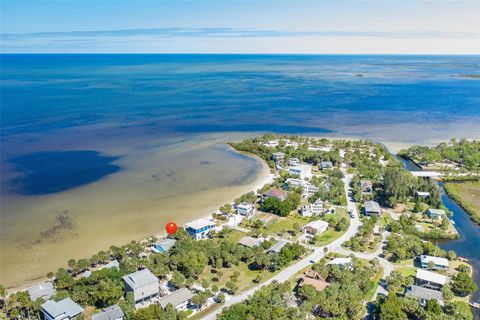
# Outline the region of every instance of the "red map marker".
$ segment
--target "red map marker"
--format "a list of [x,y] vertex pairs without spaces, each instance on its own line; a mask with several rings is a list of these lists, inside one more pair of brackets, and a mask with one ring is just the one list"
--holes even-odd
[[168,222],[165,227],[166,230],[169,235],[174,234],[177,230],[177,225],[173,222]]

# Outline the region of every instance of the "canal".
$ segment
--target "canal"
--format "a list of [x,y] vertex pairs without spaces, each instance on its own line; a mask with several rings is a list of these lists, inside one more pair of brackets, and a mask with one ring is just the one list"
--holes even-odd
[[[474,223],[463,209],[445,193],[442,181],[439,185],[441,189],[441,197],[444,204],[453,214],[452,219],[459,234],[459,239],[440,241],[436,244],[444,250],[452,250],[456,252],[458,256],[468,259],[473,268],[473,276],[476,283],[480,288],[480,227]],[[472,297],[471,301],[480,302],[480,289]],[[480,309],[474,309],[474,318],[478,320],[480,317]]]
[[[469,263],[473,268],[473,278],[480,289],[480,287],[480,226],[476,225],[470,218],[468,214],[452,199],[447,195],[443,187],[443,182],[439,182],[440,192],[442,201],[446,208],[453,213],[452,219],[459,234],[459,238],[454,240],[446,240],[436,241],[437,245],[446,251],[451,250],[455,251],[458,256],[467,259]],[[409,159],[405,159],[394,155],[403,163],[406,170],[413,171],[421,171],[422,169]],[[480,290],[478,290],[471,298],[471,302],[480,302]],[[472,309],[473,311],[475,320],[480,320],[480,309]]]

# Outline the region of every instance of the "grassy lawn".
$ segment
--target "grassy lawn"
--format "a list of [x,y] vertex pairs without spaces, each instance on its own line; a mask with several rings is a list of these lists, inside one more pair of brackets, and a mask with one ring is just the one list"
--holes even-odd
[[395,270],[401,273],[402,275],[407,276],[411,276],[415,277],[416,273],[416,268],[412,266],[403,266]]
[[243,237],[247,235],[247,234],[241,231],[235,229],[231,229],[228,234],[227,234],[225,238],[235,243],[236,243]]
[[467,182],[450,182],[445,184],[445,188],[449,196],[452,198],[462,206],[476,223],[480,225],[480,181],[471,181]]
[[281,231],[286,231],[293,230],[293,226],[296,222],[297,223],[302,227],[306,224],[307,224],[309,220],[300,216],[301,215],[295,214],[291,214],[290,216],[286,217],[281,217],[277,220],[274,222],[266,226],[266,231],[268,234],[277,236]]
[[366,294],[366,301],[371,301],[379,285],[379,283],[380,279],[382,279],[384,272],[383,268],[381,266],[380,268],[373,278],[372,277],[371,281],[372,286],[369,289]]

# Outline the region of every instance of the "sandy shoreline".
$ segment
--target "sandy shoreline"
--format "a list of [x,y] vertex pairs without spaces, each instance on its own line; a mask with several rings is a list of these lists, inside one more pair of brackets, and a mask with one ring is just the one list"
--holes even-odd
[[[255,155],[237,151],[232,148],[234,152],[242,154],[255,159],[261,167],[254,181],[246,186],[246,190],[237,194],[232,198],[225,199],[224,203],[233,202],[234,199],[245,193],[258,190],[266,184],[271,182],[274,176],[270,169],[265,161]],[[46,281],[49,279],[45,276],[43,277],[38,277],[22,281],[21,282],[12,286],[8,286],[8,290],[9,294],[12,293],[25,290],[32,285]],[[188,215],[187,220],[188,221],[201,218],[209,218],[218,207],[207,206],[200,210],[195,214]],[[158,232],[144,235],[139,241],[143,241],[154,235],[159,238],[167,235],[163,228],[159,228]],[[183,225],[184,216],[178,220],[178,225]],[[118,243],[112,243],[112,245],[123,245]],[[107,251],[108,246],[102,249]],[[130,240],[138,240],[131,238]],[[122,244],[129,243],[126,242]]]

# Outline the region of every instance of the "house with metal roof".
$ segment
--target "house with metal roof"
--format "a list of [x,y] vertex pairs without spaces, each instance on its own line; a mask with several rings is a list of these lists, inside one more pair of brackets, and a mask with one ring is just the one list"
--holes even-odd
[[406,296],[419,300],[421,305],[425,306],[429,300],[437,300],[439,304],[443,306],[444,304],[443,296],[442,292],[414,285],[412,285],[406,290],[405,295]]
[[155,253],[164,253],[170,250],[174,245],[176,241],[175,239],[171,239],[167,238],[169,239],[164,239],[159,241],[152,245],[152,246],[151,250]]
[[446,284],[450,282],[450,278],[444,275],[434,272],[428,271],[424,269],[419,268],[416,273],[415,282],[416,285],[422,287],[434,290],[439,290]]
[[123,320],[124,318],[124,314],[122,310],[119,306],[115,304],[102,310],[102,312],[92,315],[91,320]]
[[193,296],[192,292],[188,289],[186,288],[182,288],[178,290],[164,297],[163,297],[159,300],[159,304],[164,308],[168,305],[171,304],[176,310],[180,311],[184,311],[188,308],[188,304],[189,304]]
[[133,292],[135,304],[140,304],[153,298],[159,296],[159,279],[148,269],[144,269],[127,275],[122,278],[125,284],[125,290],[128,292]]
[[312,221],[310,222],[302,228],[302,231],[306,234],[314,235],[325,232],[326,231],[328,227],[328,223],[324,221],[320,220],[316,220],[318,221]]
[[421,267],[425,269],[430,269],[430,268],[429,264],[433,266],[433,270],[448,270],[449,268],[449,264],[448,260],[449,259],[432,256],[426,255],[421,255],[420,258]]
[[59,301],[49,300],[41,305],[40,316],[40,320],[70,320],[74,319],[81,314],[84,310],[81,306],[69,298],[64,299]]
[[443,218],[443,216],[446,216],[446,212],[444,210],[440,209],[435,209],[429,208],[427,212],[427,215],[432,219],[436,219],[438,220]]
[[108,263],[100,268],[101,269],[106,269],[115,268],[119,269],[119,263],[116,259],[114,260],[113,260]]
[[420,191],[416,191],[416,195],[419,199],[420,198],[424,199],[429,197],[430,195],[430,193],[428,192]]
[[288,242],[284,240],[280,240],[268,249],[267,248],[267,253],[269,253],[273,252],[277,253],[281,252],[281,250],[284,246],[288,244]]
[[373,185],[371,181],[367,180],[361,180],[360,182],[360,186],[362,193],[363,193],[367,194],[372,192],[373,190]]
[[291,166],[295,166],[300,164],[300,160],[297,158],[290,158],[288,162],[289,165]]
[[251,248],[259,246],[263,243],[263,238],[256,238],[248,236],[245,236],[240,239],[238,243],[243,246]]
[[48,300],[50,298],[55,294],[55,290],[52,282],[42,282],[44,283],[37,284],[30,287],[27,290],[29,296],[32,301],[35,301],[40,298],[44,300]]
[[366,216],[370,216],[374,215],[379,216],[381,215],[381,211],[380,206],[377,202],[373,201],[366,201],[364,204],[364,212]]
[[312,176],[312,170],[311,166],[307,165],[297,165],[293,166],[290,166],[289,171],[288,169],[289,174],[296,175],[297,175],[301,178],[300,179],[306,180],[304,179],[310,179]]
[[206,239],[210,237],[211,230],[215,227],[215,223],[213,221],[203,218],[196,220],[185,224],[185,228],[187,232],[191,235],[194,240],[199,240]]

